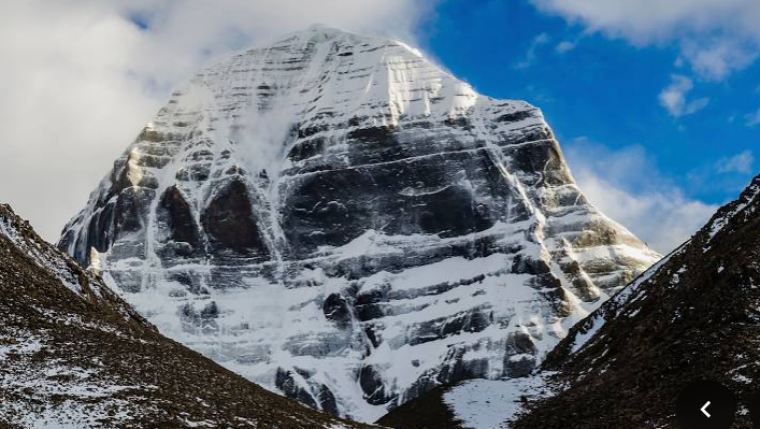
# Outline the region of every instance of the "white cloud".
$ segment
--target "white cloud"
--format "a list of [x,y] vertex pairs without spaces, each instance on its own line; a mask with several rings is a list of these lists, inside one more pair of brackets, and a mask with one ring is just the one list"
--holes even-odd
[[706,223],[718,207],[686,197],[682,189],[660,174],[655,164],[642,146],[632,146],[616,151],[590,142],[586,139],[576,139],[566,145],[565,153],[576,180],[588,199],[605,214],[625,226],[654,249],[662,253],[668,253],[686,240]]
[[707,79],[722,79],[732,71],[746,66],[757,58],[760,44],[760,3],[756,0],[641,0],[637,1],[623,0],[530,0],[541,10],[562,16],[572,22],[582,23],[590,32],[601,32],[613,37],[624,38],[637,45],[677,43],[681,48],[684,56],[700,76]]
[[[248,45],[261,43],[288,32],[302,29],[316,22],[363,33],[388,35],[413,42],[414,28],[433,2],[424,0],[326,0],[322,1],[284,0],[255,0],[186,1],[136,0],[131,2],[90,0],[65,1],[26,0],[0,3],[0,57],[5,58],[0,72],[0,202],[8,202],[32,222],[47,239],[56,240],[63,224],[83,206],[88,195],[120,154],[168,97],[170,90],[202,64],[227,55]],[[128,18],[137,16],[149,23],[148,29],[142,30]]]
[[551,39],[547,33],[541,33],[534,37],[534,38],[529,46],[524,59],[516,64],[515,67],[518,69],[525,69],[531,67],[534,63],[536,59],[537,51],[540,47],[549,43]]
[[728,76],[732,71],[741,69],[752,63],[758,56],[758,52],[731,40],[723,39],[707,43],[687,40],[682,43],[682,51],[696,73],[701,77],[708,80],[721,80]]
[[749,174],[753,173],[754,156],[753,152],[749,150],[746,150],[734,156],[722,158],[716,162],[715,166],[719,173],[726,173]]
[[709,103],[709,98],[701,98],[689,101],[687,98],[688,93],[693,89],[693,83],[691,79],[681,75],[673,75],[669,86],[664,89],[659,95],[660,104],[667,109],[672,116],[677,117],[692,114],[706,107]]

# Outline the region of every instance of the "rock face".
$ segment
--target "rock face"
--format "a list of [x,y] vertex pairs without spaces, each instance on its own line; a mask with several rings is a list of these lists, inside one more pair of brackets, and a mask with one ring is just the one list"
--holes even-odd
[[183,346],[160,335],[157,330],[105,285],[99,277],[81,268],[69,257],[41,239],[26,222],[17,217],[7,205],[0,206],[0,427],[18,429],[75,428],[79,429],[114,428],[272,428],[309,429],[370,428],[364,425],[343,422],[272,393],[225,369]]
[[526,375],[565,334],[567,329],[654,262],[659,256],[589,204],[572,179],[558,144],[539,110],[522,101],[501,101],[482,96],[401,43],[315,27],[205,69],[182,86],[114,166],[81,213],[69,223],[58,246],[84,264],[96,263],[132,304],[166,334],[256,382],[317,408],[368,421],[436,386],[471,378]]
[[684,245],[648,271],[573,329],[567,337],[547,358],[543,369],[560,372],[553,382],[560,387],[559,393],[548,399],[539,401],[513,426],[519,429],[538,428],[611,428],[630,429],[646,427],[677,428],[674,413],[677,396],[689,383],[701,379],[709,379],[723,383],[736,395],[739,411],[733,428],[753,428],[748,410],[760,376],[760,288],[760,175],[737,200],[721,208],[713,218]]

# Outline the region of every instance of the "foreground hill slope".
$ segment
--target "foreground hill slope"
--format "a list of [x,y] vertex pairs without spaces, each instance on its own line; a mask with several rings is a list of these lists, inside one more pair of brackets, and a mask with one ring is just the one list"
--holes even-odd
[[525,102],[484,97],[403,43],[314,26],[200,71],[178,90],[122,156],[83,209],[66,227],[59,246],[82,263],[99,266],[132,304],[164,333],[260,384],[322,410],[369,421],[435,387],[472,378],[516,377],[530,372],[575,323],[658,259],[640,240],[592,206],[576,186],[552,132],[539,110]]
[[0,427],[45,429],[52,428],[80,429],[99,428],[249,428],[316,429],[359,428],[365,426],[343,422],[266,391],[183,346],[160,335],[155,328],[103,284],[100,278],[80,268],[73,260],[42,240],[27,223],[14,214],[8,205],[0,205]]
[[711,379],[722,383],[736,394],[740,410],[733,428],[752,428],[747,411],[751,396],[760,383],[760,175],[750,185],[737,200],[723,207],[692,239],[651,269],[572,330],[568,336],[547,358],[543,369],[560,372],[554,381],[561,390],[556,396],[535,403],[514,427],[518,429],[555,429],[571,427],[581,429],[632,429],[676,427],[674,412],[676,399],[686,385],[698,379]]
[[414,429],[464,429],[451,408],[446,403],[444,397],[446,392],[450,390],[453,386],[440,386],[428,392],[421,396],[403,404],[393,410],[378,420],[377,424],[397,429],[409,428]]

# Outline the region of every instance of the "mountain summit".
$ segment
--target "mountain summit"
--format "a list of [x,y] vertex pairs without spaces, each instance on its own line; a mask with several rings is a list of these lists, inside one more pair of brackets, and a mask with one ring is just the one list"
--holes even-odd
[[471,378],[513,377],[528,374],[573,325],[658,259],[641,241],[593,207],[576,186],[553,134],[539,110],[525,102],[495,100],[481,95],[423,57],[418,51],[396,41],[363,37],[325,27],[314,27],[204,69],[180,87],[116,163],[82,211],[67,226],[58,245],[82,263],[98,269],[160,331],[258,383],[317,408],[336,414],[369,421],[437,386]]

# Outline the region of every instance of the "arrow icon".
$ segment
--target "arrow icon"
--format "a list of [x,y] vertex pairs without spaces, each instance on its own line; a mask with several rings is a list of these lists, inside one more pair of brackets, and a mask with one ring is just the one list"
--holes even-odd
[[712,417],[711,416],[707,411],[707,409],[711,404],[711,402],[709,401],[699,410],[708,418]]

